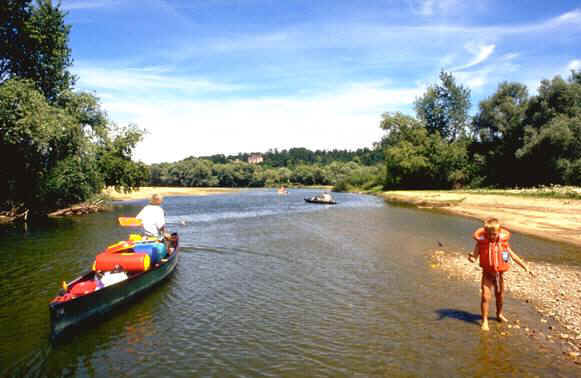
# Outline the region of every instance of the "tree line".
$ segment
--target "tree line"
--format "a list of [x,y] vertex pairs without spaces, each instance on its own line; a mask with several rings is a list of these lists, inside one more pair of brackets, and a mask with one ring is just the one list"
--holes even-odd
[[65,13],[49,0],[39,0],[34,4],[29,0],[3,0],[0,5],[0,149],[2,156],[0,163],[0,211],[12,213],[28,209],[34,212],[43,213],[84,201],[101,192],[104,186],[114,186],[122,190],[130,190],[144,184],[149,179],[147,166],[131,161],[132,151],[144,133],[134,125],[119,127],[110,121],[93,94],[73,91],[76,77],[68,71],[72,64],[71,51],[68,45],[70,28],[64,21]]
[[[346,150],[318,150],[312,151],[303,147],[286,149],[270,149],[265,153],[258,153],[264,158],[263,165],[271,167],[291,167],[302,164],[318,164],[327,165],[333,162],[341,162],[345,163],[355,161],[367,166],[376,164],[383,161],[383,151],[375,148],[360,148],[354,151]],[[224,164],[229,162],[238,161],[247,162],[249,157],[256,153],[239,153],[235,155],[227,155],[220,154],[208,156],[201,156],[200,159],[208,160],[214,163],[219,163]],[[191,157],[187,159],[195,159],[195,157]]]
[[380,177],[384,167],[382,163],[371,166],[364,165],[355,161],[346,162],[336,161],[326,164],[315,163],[309,164],[302,161],[296,164],[280,167],[274,167],[267,164],[250,164],[237,159],[223,163],[215,163],[211,160],[203,158],[190,158],[174,163],[151,164],[150,169],[150,186],[210,187],[270,187],[284,185],[334,185],[349,178],[360,177],[359,182],[369,188],[372,181],[375,186],[382,186],[382,182],[376,182],[372,180]]
[[478,110],[472,118],[468,114],[470,103],[470,90],[456,83],[452,74],[440,72],[440,82],[431,86],[415,103],[416,117],[395,113],[383,113],[380,127],[386,131],[381,143],[385,156],[386,173],[385,187],[391,189],[419,189],[469,187],[493,187],[497,188],[538,186],[554,184],[561,185],[581,185],[581,73],[573,71],[567,80],[557,76],[550,80],[542,80],[536,95],[530,96],[525,85],[514,82],[501,82],[495,93],[479,103]]

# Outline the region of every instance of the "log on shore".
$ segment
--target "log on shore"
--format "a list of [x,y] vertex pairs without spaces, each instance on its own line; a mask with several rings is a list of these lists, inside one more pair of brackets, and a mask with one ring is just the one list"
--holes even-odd
[[4,224],[11,223],[18,221],[22,221],[26,223],[28,219],[29,211],[27,208],[25,211],[19,212],[15,211],[15,210],[3,212],[0,213],[0,224]]
[[84,215],[98,212],[104,210],[103,201],[101,200],[91,204],[85,204],[77,205],[68,208],[57,210],[48,214],[48,216],[55,217],[63,216]]

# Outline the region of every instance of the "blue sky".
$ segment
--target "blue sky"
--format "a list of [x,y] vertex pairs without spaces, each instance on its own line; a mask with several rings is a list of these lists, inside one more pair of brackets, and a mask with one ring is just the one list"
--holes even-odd
[[120,125],[133,123],[149,132],[136,149],[135,158],[148,163],[180,160],[189,156],[200,156],[218,153],[263,152],[271,148],[350,149],[371,146],[383,136],[379,124],[382,113],[400,111],[413,115],[413,101],[435,82],[441,69],[452,72],[459,82],[472,90],[473,113],[479,101],[491,95],[501,81],[516,81],[527,85],[533,95],[541,80],[559,74],[567,78],[571,69],[581,70],[581,5],[576,1],[498,0],[469,1],[451,0],[369,0],[365,1],[289,0],[62,0],[62,8],[68,12],[66,22],[72,26],[70,41],[74,62],[72,70],[79,78],[76,88],[96,93],[112,121]]

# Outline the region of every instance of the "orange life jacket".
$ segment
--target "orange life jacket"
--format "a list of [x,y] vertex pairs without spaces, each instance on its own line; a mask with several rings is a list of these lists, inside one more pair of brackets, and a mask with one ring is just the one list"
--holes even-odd
[[488,234],[484,228],[479,228],[474,232],[473,236],[477,243],[479,252],[479,257],[480,265],[484,271],[494,273],[501,272],[505,272],[509,270],[510,266],[509,262],[510,258],[509,245],[508,241],[511,235],[509,231],[504,228],[500,229],[498,237],[496,241],[490,241],[488,238]]

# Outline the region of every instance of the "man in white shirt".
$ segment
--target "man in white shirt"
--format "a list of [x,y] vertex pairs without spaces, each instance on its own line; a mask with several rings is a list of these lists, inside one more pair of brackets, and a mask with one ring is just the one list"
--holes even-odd
[[161,240],[165,235],[165,214],[161,205],[163,201],[163,197],[158,193],[151,195],[150,204],[146,205],[139,213],[136,218],[141,220],[144,230],[145,236],[154,237]]

